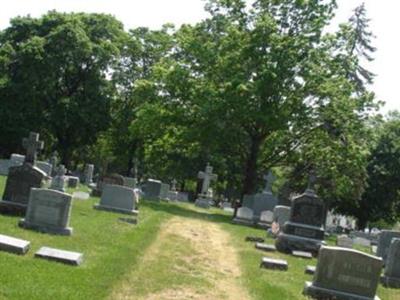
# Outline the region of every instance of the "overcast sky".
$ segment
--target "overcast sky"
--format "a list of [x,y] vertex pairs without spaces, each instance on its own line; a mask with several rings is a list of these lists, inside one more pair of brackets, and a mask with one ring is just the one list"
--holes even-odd
[[[23,16],[29,14],[34,17],[38,17],[48,11],[53,9],[64,12],[78,11],[91,12],[101,12],[111,14],[124,23],[126,29],[141,26],[149,27],[154,29],[159,28],[165,23],[174,23],[177,27],[184,23],[194,23],[208,16],[203,9],[204,4],[203,0],[74,0],[3,0],[0,12],[0,29],[7,27],[9,23],[9,19],[16,16]],[[384,100],[386,104],[382,111],[386,112],[394,109],[400,110],[400,103],[397,90],[397,72],[400,68],[400,62],[398,58],[400,51],[400,45],[397,30],[400,26],[400,19],[398,15],[400,4],[400,0],[337,0],[338,6],[336,21],[338,23],[346,20],[352,15],[352,10],[361,3],[365,1],[369,18],[371,18],[371,28],[376,37],[374,44],[378,49],[375,55],[375,60],[369,67],[377,76],[372,89],[380,100]]]

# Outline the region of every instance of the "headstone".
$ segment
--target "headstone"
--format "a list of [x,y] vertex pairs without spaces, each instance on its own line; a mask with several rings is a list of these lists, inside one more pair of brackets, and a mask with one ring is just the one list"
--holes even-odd
[[263,257],[260,266],[261,268],[272,269],[282,270],[284,271],[288,270],[288,264],[286,260],[276,259],[265,257]]
[[359,237],[355,237],[357,238],[354,238],[353,243],[357,245],[360,245],[366,247],[370,247],[371,245],[371,241],[367,239]]
[[124,177],[124,182],[125,186],[129,187],[130,188],[135,189],[137,186],[137,180],[136,178],[128,177]]
[[266,252],[272,252],[276,251],[276,247],[274,245],[261,243],[257,242],[255,245],[255,248]]
[[72,235],[73,229],[69,227],[69,223],[71,212],[71,205],[72,199],[71,195],[54,190],[46,189],[38,189],[34,188],[31,190],[28,207],[25,218],[20,220],[19,224],[21,227],[35,230],[48,233],[64,235]]
[[46,175],[45,173],[38,168],[34,166],[37,154],[37,150],[43,149],[43,142],[39,140],[39,134],[35,133],[30,133],[30,138],[23,138],[23,145],[27,152],[23,166],[10,167],[7,179],[2,201],[0,201],[0,209],[4,212],[25,212],[27,207],[31,188],[40,188]]
[[68,187],[71,188],[77,188],[79,183],[80,182],[79,177],[71,176],[67,176]]
[[89,185],[93,183],[93,182],[94,164],[88,164],[85,166],[84,179],[84,183],[87,185]]
[[388,254],[390,245],[393,238],[400,238],[400,233],[399,231],[387,230],[383,230],[380,234],[378,242],[377,255],[378,257],[382,257],[385,263]]
[[9,171],[9,169],[12,165],[11,161],[8,159],[0,159],[0,175],[5,176],[7,176]]
[[180,202],[187,202],[189,201],[189,197],[188,193],[184,192],[178,192],[177,199]]
[[24,163],[25,159],[25,156],[23,155],[13,153],[12,155],[11,153],[10,161],[11,161],[13,166],[20,166]]
[[325,244],[323,240],[325,235],[324,228],[326,214],[324,204],[318,197],[312,187],[311,182],[305,193],[293,199],[292,203],[290,219],[285,224],[283,228],[278,235],[276,241],[276,246],[279,251],[289,253],[295,250],[310,252],[316,254],[321,246]]
[[258,225],[264,228],[269,228],[271,225],[273,221],[273,212],[271,211],[262,211],[260,217],[260,222],[259,220]]
[[170,201],[177,201],[178,199],[178,192],[176,188],[177,180],[175,179],[173,179],[171,183],[171,187],[169,192],[168,190],[168,196],[167,196]]
[[305,274],[312,275],[314,275],[316,270],[316,267],[314,266],[307,266],[305,272]]
[[145,184],[143,190],[144,188],[144,198],[148,200],[155,200],[159,201],[161,199],[162,189],[163,189],[162,182],[158,180],[152,179],[148,179]]
[[83,261],[83,254],[81,253],[62,250],[46,247],[42,247],[35,253],[35,257],[42,258],[63,263],[77,266],[81,264]]
[[169,200],[168,197],[168,195],[170,188],[169,184],[162,183],[161,185],[160,194],[159,196],[160,200]]
[[42,161],[37,161],[36,164],[37,167],[43,171],[46,175],[47,176],[51,176],[52,172],[52,165],[50,163]]
[[118,174],[111,174],[109,175],[105,175],[98,179],[96,186],[93,190],[92,193],[93,196],[101,196],[103,190],[103,186],[109,184],[114,185],[116,185],[125,186],[124,177]]
[[24,254],[29,250],[30,246],[30,242],[28,241],[19,239],[4,235],[0,235],[0,250],[12,253],[19,254]]
[[290,212],[291,208],[287,206],[277,206],[274,208],[273,215],[273,221],[278,223],[280,228],[283,229],[284,225],[290,218]]
[[52,178],[51,185],[51,187],[49,188],[63,192],[65,192],[65,188],[67,180],[67,177],[65,176],[66,170],[64,165],[59,165],[61,166],[58,166],[56,175]]
[[292,251],[292,255],[296,257],[308,259],[312,259],[312,253],[303,251]]
[[233,223],[245,225],[254,225],[253,218],[253,211],[250,209],[246,207],[240,207],[237,211],[236,217],[233,219]]
[[213,174],[213,167],[208,163],[204,172],[200,171],[198,174],[198,178],[203,180],[203,182],[201,192],[198,196],[195,202],[195,205],[199,207],[205,208],[209,208],[210,207],[210,203],[213,199],[207,195],[207,193],[210,187],[211,181],[216,181],[218,177],[217,176],[216,174]]
[[[266,185],[262,193],[260,193],[253,195],[244,195],[243,200],[243,205],[241,206],[247,207],[253,210],[254,214],[254,219],[255,223],[260,222],[261,213],[264,211],[273,211],[278,202],[278,200],[273,194],[271,189],[273,182],[275,178],[271,172],[269,172],[268,175],[265,175],[264,178],[266,181]],[[265,223],[262,220],[261,223]]]
[[384,274],[381,281],[385,287],[400,289],[400,238],[393,238],[390,245],[386,260]]
[[44,142],[39,140],[39,134],[37,133],[31,132],[29,136],[29,138],[23,138],[23,142],[22,143],[27,152],[25,158],[24,163],[29,163],[33,165],[36,161],[37,153],[38,150],[42,150],[44,146]]
[[111,211],[127,214],[134,215],[138,215],[137,206],[137,202],[138,200],[135,193],[133,189],[127,187],[116,185],[112,185],[106,184],[104,187],[100,202],[98,205],[94,205],[96,209]]
[[374,299],[379,299],[376,295],[377,288],[382,267],[382,259],[356,250],[337,247],[324,247],[320,248],[318,261],[314,277],[313,282],[306,282],[303,292],[303,294],[319,299]]
[[353,241],[349,236],[345,235],[341,235],[337,237],[337,241],[336,244],[338,247],[351,248],[349,249],[353,248]]

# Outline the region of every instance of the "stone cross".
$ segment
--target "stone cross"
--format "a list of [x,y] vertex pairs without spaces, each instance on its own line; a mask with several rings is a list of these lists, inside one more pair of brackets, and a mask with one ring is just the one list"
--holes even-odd
[[176,179],[173,179],[171,183],[172,183],[171,191],[175,191],[174,192],[176,191],[176,187],[177,181]]
[[208,162],[205,171],[206,172],[201,171],[198,173],[198,177],[199,179],[203,179],[203,182],[201,192],[202,195],[206,195],[211,182],[217,180],[217,175],[212,173],[213,169],[213,168]]
[[266,185],[264,189],[264,193],[270,193],[272,190],[272,185],[276,178],[270,170],[268,173],[268,174],[263,176],[263,179],[266,180]]
[[22,143],[24,148],[26,149],[27,153],[25,157],[25,163],[29,163],[34,164],[36,159],[37,151],[43,149],[44,145],[43,141],[39,141],[39,134],[37,133],[31,132],[29,136],[29,138],[24,138]]

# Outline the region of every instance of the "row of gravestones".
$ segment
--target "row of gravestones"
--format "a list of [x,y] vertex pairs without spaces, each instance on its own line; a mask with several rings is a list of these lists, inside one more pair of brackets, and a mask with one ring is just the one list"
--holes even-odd
[[[58,174],[53,178],[50,189],[42,188],[43,182],[46,176],[44,172],[39,169],[35,166],[36,154],[37,150],[43,148],[43,142],[39,141],[39,134],[31,133],[29,139],[24,139],[23,143],[27,151],[23,165],[10,168],[3,197],[0,203],[0,207],[3,212],[25,214],[25,218],[20,220],[19,225],[22,227],[48,233],[67,235],[71,235],[73,230],[69,226],[71,211],[72,196],[64,192],[66,180],[65,175],[65,168],[61,165],[58,169]],[[129,214],[137,216],[138,212],[137,209],[138,197],[132,188],[125,187],[114,185],[105,185],[100,202],[95,208],[105,210],[115,211]],[[28,249],[27,241],[23,241],[10,237],[5,236],[0,242],[0,249],[11,251],[15,248],[22,248],[21,253],[27,253],[24,249]],[[66,253],[46,248],[35,256],[43,257],[48,251],[49,256],[52,252],[55,260],[63,260],[59,257],[63,253],[68,257]],[[83,257],[79,256],[75,261],[81,261]],[[89,171],[93,172],[93,168],[89,166]]]

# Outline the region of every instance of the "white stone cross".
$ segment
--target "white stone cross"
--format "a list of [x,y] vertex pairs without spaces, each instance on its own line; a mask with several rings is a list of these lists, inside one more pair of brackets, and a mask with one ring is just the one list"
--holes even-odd
[[43,141],[39,141],[39,134],[37,133],[31,132],[29,136],[29,138],[23,138],[23,142],[22,143],[24,148],[26,149],[27,153],[25,157],[25,162],[34,164],[35,160],[36,160],[37,150],[39,150],[43,149],[44,145]]
[[263,179],[266,180],[266,185],[264,189],[264,193],[268,193],[272,191],[272,185],[276,178],[270,170],[268,173],[268,174],[263,176]]
[[205,172],[201,171],[198,173],[198,177],[199,179],[203,179],[203,182],[201,192],[202,195],[206,195],[211,182],[212,181],[216,181],[218,177],[217,175],[212,173],[213,169],[213,167],[209,165],[209,163],[208,162],[206,167]]

